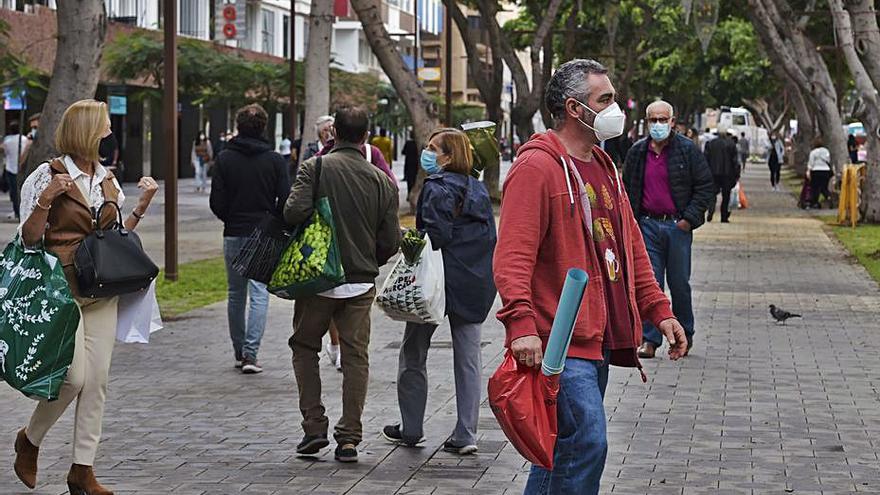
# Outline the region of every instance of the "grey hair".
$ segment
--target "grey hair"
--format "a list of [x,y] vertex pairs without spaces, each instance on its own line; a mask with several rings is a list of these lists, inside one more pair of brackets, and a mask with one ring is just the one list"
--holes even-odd
[[318,117],[318,118],[315,123],[315,128],[318,129],[323,125],[326,123],[334,124],[334,117],[330,115],[325,115]]
[[597,61],[590,59],[574,59],[559,66],[551,77],[545,89],[544,98],[544,104],[556,122],[561,123],[565,117],[565,101],[569,98],[574,98],[585,104],[590,95],[590,89],[587,79],[589,75],[594,74],[604,75],[608,73],[607,68]]
[[674,111],[673,106],[669,103],[663,100],[655,100],[646,107],[646,116],[648,116],[651,111],[656,108],[663,108],[669,110],[670,117],[674,117]]

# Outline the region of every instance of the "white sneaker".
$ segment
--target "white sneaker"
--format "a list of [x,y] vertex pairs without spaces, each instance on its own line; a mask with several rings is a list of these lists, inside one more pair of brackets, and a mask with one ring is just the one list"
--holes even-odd
[[342,359],[341,352],[338,351],[336,356],[336,360],[335,365],[337,370],[341,372],[342,370]]
[[241,371],[245,374],[255,374],[262,373],[263,371],[262,367],[257,364],[256,360],[245,358],[243,360],[243,365]]
[[339,362],[339,358],[340,354],[339,347],[338,345],[333,345],[331,342],[327,342],[324,349],[326,357],[327,357],[330,363],[334,365]]

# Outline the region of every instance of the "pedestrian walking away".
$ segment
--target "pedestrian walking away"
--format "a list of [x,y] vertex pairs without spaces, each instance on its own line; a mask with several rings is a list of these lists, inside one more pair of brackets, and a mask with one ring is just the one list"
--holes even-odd
[[770,138],[771,144],[768,154],[768,165],[770,172],[770,177],[771,187],[773,191],[780,191],[779,185],[781,174],[781,167],[784,162],[784,146],[781,138],[776,133],[772,133]]
[[191,154],[191,163],[194,168],[196,183],[196,192],[205,192],[207,189],[207,178],[208,170],[214,158],[212,146],[210,141],[204,131],[201,131],[193,144]]
[[737,142],[737,148],[738,150],[741,168],[741,172],[745,170],[750,153],[750,140],[746,136],[745,132],[742,132]]
[[[473,162],[470,144],[466,135],[459,130],[447,128],[434,131],[421,155],[421,167],[428,173],[418,202],[416,227],[430,237],[431,245],[442,252],[445,278],[446,312],[451,328],[457,412],[456,426],[444,444],[444,450],[463,455],[477,453],[477,431],[481,394],[481,326],[490,311],[496,295],[492,272],[492,258],[496,240],[495,224],[492,203],[485,185],[470,175]],[[427,355],[436,324],[407,323],[400,352],[397,386],[401,423],[384,427],[383,434],[389,441],[413,447],[422,441],[424,417],[428,391]]]
[[552,471],[533,465],[525,490],[525,494],[598,494],[607,452],[606,424],[603,403],[609,364],[641,368],[636,353],[642,339],[642,318],[652,322],[670,342],[669,358],[678,359],[687,350],[685,332],[672,313],[669,300],[659,288],[640,232],[614,164],[597,143],[621,135],[626,118],[615,101],[616,94],[603,65],[591,60],[578,59],[562,64],[550,78],[543,101],[555,121],[553,130],[537,134],[521,147],[504,187],[497,247],[494,258],[494,277],[504,307],[497,313],[507,332],[506,345],[521,365],[539,367],[568,268],[587,270],[590,280],[574,328],[560,381],[557,412],[558,432]]
[[283,204],[289,193],[288,166],[282,156],[274,151],[265,137],[268,116],[260,105],[243,106],[235,115],[239,134],[227,142],[223,152],[217,157],[210,196],[210,207],[215,216],[223,222],[223,248],[227,274],[228,288],[227,317],[236,368],[247,374],[261,373],[262,369],[257,358],[265,328],[268,308],[268,292],[265,284],[242,277],[232,267],[233,262],[255,227],[268,216],[281,217]]
[[[384,155],[377,146],[365,142],[359,148],[366,160],[384,173],[389,179],[396,189],[398,186],[397,179],[388,163]],[[339,330],[335,319],[331,319],[329,330],[329,340],[325,346],[325,354],[331,364],[341,371],[342,366],[340,348]],[[329,128],[330,136],[326,141],[324,147],[313,156],[323,156],[328,154],[334,149],[336,142],[334,135],[335,131],[331,124]]]
[[[125,198],[121,188],[112,173],[99,163],[98,141],[111,133],[107,104],[91,100],[82,100],[73,104],[64,112],[55,135],[55,148],[62,154],[59,158],[40,165],[26,180],[22,189],[22,222],[20,229],[23,243],[29,247],[44,242],[46,249],[56,254],[63,266],[68,283],[80,309],[81,319],[76,333],[73,360],[56,401],[39,401],[27,426],[19,431],[14,447],[16,454],[14,469],[21,482],[30,488],[36,486],[39,448],[45,436],[73,401],[77,400],[74,418],[73,463],[66,479],[70,493],[82,495],[112,495],[111,491],[100,485],[92,470],[102,432],[102,423],[112,353],[116,336],[118,297],[87,299],[80,296],[73,264],[74,256],[83,239],[93,231],[93,221],[107,228],[117,221],[117,214],[106,209],[100,219],[94,220],[92,212],[109,200],[123,206]],[[137,204],[124,222],[125,229],[133,230],[144,216],[159,186],[151,177],[143,177],[137,185],[142,191]]]
[[[646,114],[650,135],[633,146],[627,156],[624,171],[624,180],[631,207],[639,225],[657,282],[662,290],[668,281],[671,296],[673,313],[683,327],[687,338],[686,356],[693,345],[695,326],[690,283],[693,231],[702,225],[708,205],[715,197],[714,180],[703,155],[691,140],[674,131],[675,118],[673,108],[669,103],[661,100],[647,105]],[[653,358],[662,341],[662,334],[649,320],[643,323],[643,341],[637,352],[640,358]]]
[[706,219],[711,222],[714,216],[717,195],[721,193],[721,223],[730,223],[730,194],[740,177],[740,170],[739,159],[736,145],[729,133],[729,128],[720,125],[718,137],[705,144],[705,157],[714,179],[715,185],[715,198],[710,202]]
[[829,182],[834,173],[830,151],[825,146],[821,136],[817,136],[813,142],[813,148],[809,155],[806,173],[806,177],[809,181],[811,194],[809,204],[811,208],[822,208],[819,199],[821,194],[825,200],[831,201],[831,194],[829,190]]
[[407,195],[411,194],[416,183],[420,161],[420,151],[416,143],[414,133],[410,132],[409,138],[405,143],[403,148],[404,162],[404,179],[407,185]]
[[13,220],[18,221],[20,218],[20,198],[18,186],[18,178],[20,159],[28,139],[20,133],[20,127],[18,121],[12,121],[9,125],[9,131],[3,139],[2,146],[5,156],[4,179],[6,183],[13,208],[13,213],[8,216],[6,220]]
[[[366,111],[359,107],[348,106],[339,108],[334,117],[335,146],[327,155],[308,160],[301,165],[284,208],[284,219],[290,225],[299,225],[313,213],[315,197],[326,197],[330,203],[345,275],[345,284],[325,292],[295,300],[293,334],[289,340],[297,385],[304,437],[296,449],[299,455],[314,455],[329,444],[327,437],[329,424],[321,394],[321,381],[318,363],[323,338],[332,320],[338,324],[343,377],[342,394],[342,416],[335,427],[335,458],[341,462],[357,462],[357,446],[363,439],[362,417],[369,376],[369,360],[368,349],[371,327],[370,312],[375,295],[374,281],[381,267],[397,252],[401,237],[398,216],[398,193],[386,175],[366,160],[360,149],[367,137],[369,121]],[[317,168],[316,163],[320,158],[321,166]]]

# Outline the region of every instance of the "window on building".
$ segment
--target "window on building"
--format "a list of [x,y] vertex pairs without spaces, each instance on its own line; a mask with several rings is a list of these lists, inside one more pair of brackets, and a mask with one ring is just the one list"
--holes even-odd
[[282,40],[283,46],[282,53],[284,58],[289,58],[290,54],[290,16],[286,15],[283,15],[282,20]]
[[142,16],[143,5],[146,0],[106,0],[107,17],[113,21],[137,25],[139,16]]
[[482,29],[481,24],[481,18],[478,16],[468,16],[467,21],[468,19],[468,24],[469,28],[473,31],[478,31]]
[[208,14],[204,4],[203,0],[180,0],[179,7],[179,31],[181,35],[206,38],[208,33],[203,32],[203,20],[207,19]]
[[262,9],[261,13],[262,23],[262,44],[261,51],[265,53],[274,53],[275,43],[275,14],[273,11]]

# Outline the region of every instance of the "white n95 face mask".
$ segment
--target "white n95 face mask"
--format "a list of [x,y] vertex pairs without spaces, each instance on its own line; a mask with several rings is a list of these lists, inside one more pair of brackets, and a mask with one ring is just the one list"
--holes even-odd
[[616,101],[601,111],[597,113],[587,105],[577,100],[575,100],[582,106],[596,115],[593,127],[582,120],[578,119],[581,124],[594,131],[599,141],[604,141],[618,136],[623,133],[625,122],[625,115],[620,108]]

